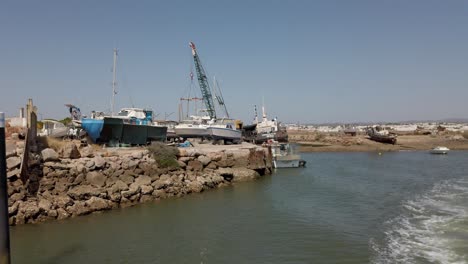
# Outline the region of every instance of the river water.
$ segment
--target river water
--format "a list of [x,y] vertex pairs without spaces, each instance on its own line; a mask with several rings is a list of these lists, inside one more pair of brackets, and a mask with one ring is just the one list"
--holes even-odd
[[430,155],[426,152],[360,153],[318,153],[302,154],[308,163],[306,169],[284,169],[259,180],[197,194],[52,223],[12,227],[12,263],[468,263],[468,152],[453,151],[447,156]]

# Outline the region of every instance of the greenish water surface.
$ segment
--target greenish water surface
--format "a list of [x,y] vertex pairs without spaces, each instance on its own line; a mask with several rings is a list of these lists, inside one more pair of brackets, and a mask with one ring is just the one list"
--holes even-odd
[[282,169],[259,180],[197,194],[57,222],[13,227],[11,231],[13,263],[468,263],[468,152],[454,151],[445,156],[431,155],[425,152],[403,152],[385,153],[380,156],[374,153],[318,153],[302,154],[307,163],[306,169]]

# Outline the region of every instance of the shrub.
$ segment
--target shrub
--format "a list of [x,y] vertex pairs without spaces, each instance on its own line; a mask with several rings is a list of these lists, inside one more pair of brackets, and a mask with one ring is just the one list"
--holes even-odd
[[159,142],[153,142],[148,148],[149,152],[150,152],[157,163],[161,168],[179,168],[179,165],[177,161],[177,157],[179,154],[179,149],[173,146],[169,146],[163,143]]
[[322,133],[318,133],[317,135],[316,133],[315,140],[317,141],[321,141],[325,139],[326,137],[326,135]]

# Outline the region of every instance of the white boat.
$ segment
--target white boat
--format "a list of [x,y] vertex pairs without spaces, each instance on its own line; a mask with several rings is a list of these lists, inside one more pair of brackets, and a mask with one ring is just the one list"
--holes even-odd
[[446,147],[440,146],[438,146],[434,148],[429,152],[432,154],[446,154],[451,150]]
[[209,138],[210,136],[208,129],[209,123],[208,125],[209,120],[209,116],[191,116],[190,119],[182,121],[182,122],[174,127],[174,131],[177,136],[185,139],[190,138]]
[[71,128],[67,127],[62,123],[55,120],[50,119],[46,119],[41,121],[43,123],[43,127],[38,133],[39,136],[46,136],[58,138],[64,138],[68,136],[70,129]]
[[234,143],[241,143],[242,133],[241,131],[236,129],[235,125],[232,123],[215,123],[208,126],[208,132],[211,138],[216,141],[217,140],[221,140],[228,141]]
[[287,143],[274,143],[270,145],[271,147],[272,154],[273,158],[273,164],[274,168],[292,168],[305,167],[306,161],[302,160],[300,155],[296,154],[294,154],[292,149],[290,145]]
[[255,117],[254,121],[255,129],[255,135],[252,141],[257,144],[261,144],[270,140],[282,142],[288,142],[288,135],[285,127],[275,118],[271,120],[268,119],[265,111],[265,107],[262,105],[262,121],[259,123],[257,115],[257,109],[255,105]]

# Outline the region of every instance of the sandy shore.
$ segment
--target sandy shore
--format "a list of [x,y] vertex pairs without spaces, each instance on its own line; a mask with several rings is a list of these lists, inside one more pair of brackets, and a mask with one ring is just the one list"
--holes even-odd
[[412,150],[429,150],[436,146],[445,146],[452,150],[468,150],[468,139],[464,138],[461,134],[418,135],[399,135],[395,145],[381,143],[370,140],[366,135],[348,136],[340,134],[320,134],[315,132],[293,131],[288,131],[290,141],[300,145],[299,151],[304,152],[355,152],[389,151]]

